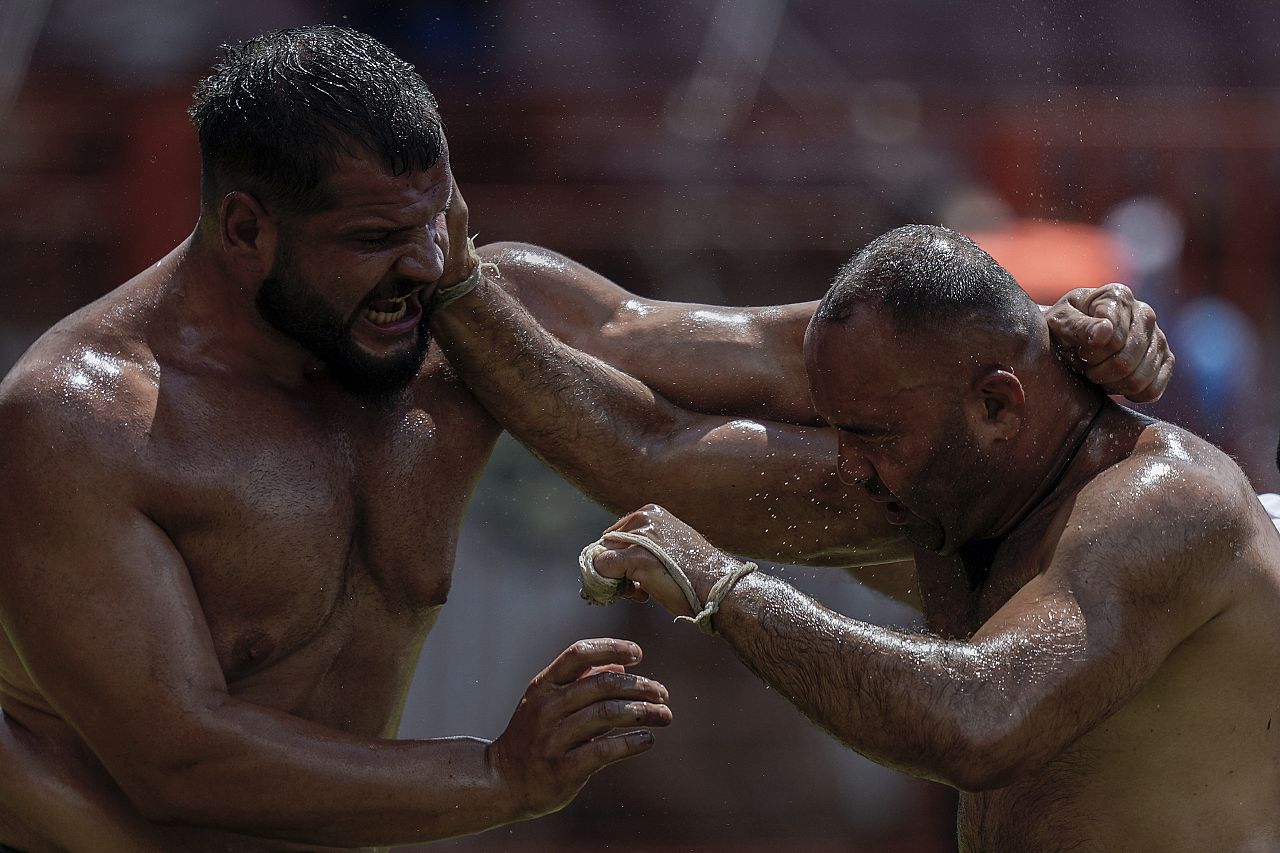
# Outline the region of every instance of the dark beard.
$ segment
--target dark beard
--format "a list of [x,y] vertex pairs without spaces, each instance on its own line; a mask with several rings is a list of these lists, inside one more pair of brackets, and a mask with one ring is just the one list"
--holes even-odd
[[973,532],[965,530],[962,520],[967,509],[978,496],[988,492],[997,480],[999,468],[992,460],[984,457],[964,419],[962,410],[957,407],[942,433],[947,437],[940,446],[935,447],[913,480],[925,487],[924,493],[909,487],[904,496],[915,505],[932,508],[931,517],[923,525],[910,527],[906,532],[907,539],[918,548],[940,554],[950,554],[973,538]]
[[298,277],[288,256],[282,252],[270,274],[260,286],[256,296],[256,306],[263,319],[274,328],[297,343],[320,360],[336,383],[347,392],[372,401],[385,402],[397,397],[420,372],[430,344],[429,315],[425,311],[417,329],[413,348],[402,354],[390,357],[373,357],[356,344],[351,333],[351,323],[346,322],[321,299],[317,292]]

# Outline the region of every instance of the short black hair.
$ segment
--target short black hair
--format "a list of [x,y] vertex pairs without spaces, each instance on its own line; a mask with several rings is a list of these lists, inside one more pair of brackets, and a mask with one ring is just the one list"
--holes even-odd
[[844,321],[861,305],[886,311],[897,327],[907,333],[938,332],[975,321],[991,331],[1020,336],[1031,333],[1034,320],[1041,316],[1038,306],[1021,288],[1011,274],[968,237],[942,226],[908,225],[894,229],[871,242],[841,268],[815,314],[815,321]]
[[267,33],[238,44],[224,46],[225,58],[196,88],[189,114],[197,128],[202,162],[202,203],[212,205],[220,194],[233,188],[229,182],[244,181],[265,205],[274,202],[294,212],[317,202],[317,193],[340,154],[377,156],[391,175],[427,169],[436,164],[444,149],[444,134],[436,100],[415,68],[369,35],[337,26],[310,26]]

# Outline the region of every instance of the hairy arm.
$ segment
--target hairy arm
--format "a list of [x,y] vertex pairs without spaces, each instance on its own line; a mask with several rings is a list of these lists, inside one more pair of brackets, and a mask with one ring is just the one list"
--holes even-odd
[[[1131,698],[1181,641],[1227,606],[1228,585],[1214,583],[1235,552],[1256,532],[1239,516],[1248,491],[1201,469],[1169,472],[1167,462],[1105,472],[1081,493],[1049,566],[1024,586],[968,641],[950,641],[868,625],[830,611],[783,582],[757,573],[740,580],[720,607],[714,625],[745,663],[804,713],[854,749],[886,765],[970,791],[1000,787],[1036,771]],[[659,508],[647,508],[628,518],[621,527],[650,537],[679,558],[703,601],[714,582],[734,565]],[[687,613],[687,606],[647,552],[633,546],[597,557],[596,569],[608,576],[629,578],[675,613]],[[1135,495],[1129,512],[1111,513],[1118,488]]]
[[842,486],[837,478],[835,436],[831,430],[699,413],[671,403],[639,380],[563,342],[539,325],[514,297],[486,276],[472,293],[434,313],[432,323],[442,348],[471,390],[513,435],[591,496],[617,512],[651,501],[662,501],[700,526],[713,541],[735,552],[781,560],[826,565],[875,564],[908,557],[909,549],[860,489]]
[[814,302],[764,307],[731,307],[661,301],[636,296],[592,270],[550,250],[526,244],[505,242],[480,247],[481,259],[499,264],[502,283],[552,335],[637,379],[673,403],[700,412],[765,418],[800,424],[820,423],[810,400],[801,357],[804,331],[818,303]]
[[613,726],[659,724],[668,717],[659,685],[626,675],[594,673],[592,667],[635,663],[639,650],[615,640],[576,644],[534,681],[504,735],[492,743],[470,738],[394,742],[355,736],[230,696],[201,607],[182,556],[167,535],[143,510],[133,465],[145,451],[146,436],[117,417],[99,416],[92,395],[51,387],[25,394],[10,392],[0,406],[0,426],[7,438],[0,452],[0,552],[6,556],[0,578],[0,622],[34,688],[51,713],[68,722],[141,814],[157,822],[174,822],[265,837],[344,847],[429,840],[468,833],[553,810],[567,802],[595,768],[647,748],[646,736],[604,737]]
[[[557,338],[636,378],[673,403],[703,413],[739,415],[800,424],[822,425],[811,402],[801,355],[804,332],[818,302],[756,307],[731,307],[652,300],[636,296],[601,275],[551,250],[527,244],[504,242],[481,247],[481,258],[500,265],[503,285]],[[1158,399],[1168,382],[1175,362],[1150,306],[1136,300],[1125,285],[1114,284],[1072,291],[1045,311],[1053,339],[1073,356],[1070,363],[1110,393],[1127,395],[1137,403]]]

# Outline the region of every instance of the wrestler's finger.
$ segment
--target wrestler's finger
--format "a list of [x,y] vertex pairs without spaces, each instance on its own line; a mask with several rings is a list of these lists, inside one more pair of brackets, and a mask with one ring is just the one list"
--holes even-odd
[[544,671],[546,680],[556,684],[564,685],[572,683],[592,668],[615,663],[624,666],[638,664],[642,658],[642,649],[636,644],[629,641],[610,638],[596,638],[577,641],[557,657]]
[[607,548],[594,556],[593,565],[597,573],[605,577],[642,583],[656,572],[661,572],[665,577],[666,571],[655,555],[641,546],[606,538],[603,543]]
[[1117,352],[1099,361],[1085,354],[1085,361],[1092,366],[1085,369],[1085,376],[1095,383],[1102,386],[1112,393],[1128,393],[1134,383],[1130,378],[1134,372],[1148,364],[1159,364],[1156,353],[1159,347],[1158,338],[1145,334],[1129,334],[1123,347]]
[[1149,385],[1126,395],[1128,399],[1138,403],[1153,402],[1161,397],[1172,375],[1174,364],[1174,357],[1171,353],[1166,355],[1159,367],[1154,378]]
[[569,751],[565,756],[570,771],[581,778],[585,778],[600,769],[611,764],[646,752],[653,746],[655,741],[653,733],[647,730],[637,730],[617,733],[596,738]]
[[1085,374],[1091,381],[1108,386],[1107,390],[1130,397],[1136,391],[1148,388],[1156,377],[1162,362],[1160,357],[1161,342],[1155,338],[1151,338],[1144,352],[1138,355],[1127,352],[1123,352],[1094,367],[1086,369]]
[[601,672],[578,680],[565,687],[558,702],[560,713],[566,716],[598,703],[610,700],[622,700],[651,703],[656,705],[667,704],[668,691],[661,683],[643,676],[625,672]]
[[[606,529],[605,533],[621,530],[632,531],[637,527],[644,525],[647,521],[645,513],[645,508],[641,508],[621,517]],[[607,545],[609,540],[605,540]]]
[[[1089,364],[1096,364],[1121,352],[1127,344],[1131,344],[1132,310],[1132,296],[1126,299],[1117,292],[1123,285],[1109,285],[1090,298],[1084,309],[1090,323],[1086,331],[1085,339],[1080,348],[1081,357]],[[1139,343],[1145,343],[1146,337],[1139,336]]]
[[[621,728],[648,727],[663,727],[669,725],[673,718],[671,710],[666,704],[618,698],[610,698],[593,702],[566,716],[552,743],[553,747],[568,751],[581,744]],[[553,742],[562,738],[564,742],[557,744]]]
[[1088,299],[1093,291],[1087,288],[1078,288],[1067,293],[1051,308],[1046,317],[1054,338],[1067,349],[1074,351],[1088,344],[1097,323],[1110,322],[1089,316],[1086,312]]
[[623,549],[605,551],[595,556],[594,565],[596,572],[605,577],[623,577],[639,585],[647,595],[656,598],[661,605],[675,615],[691,615],[690,605],[679,585],[674,581],[658,558],[643,547],[633,545]]

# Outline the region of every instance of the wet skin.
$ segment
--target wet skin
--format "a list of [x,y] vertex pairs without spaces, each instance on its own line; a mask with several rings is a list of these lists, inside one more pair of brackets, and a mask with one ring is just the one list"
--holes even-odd
[[[886,765],[962,789],[958,838],[963,851],[1261,851],[1280,847],[1280,740],[1272,720],[1280,696],[1277,609],[1280,605],[1280,540],[1243,474],[1225,454],[1193,435],[1115,405],[1069,376],[1046,352],[1009,370],[975,369],[957,344],[912,340],[905,347],[883,319],[856,314],[852,320],[812,325],[805,356],[818,410],[840,430],[841,478],[865,489],[911,539],[930,637],[868,625],[827,610],[778,580],[755,573],[741,580],[721,605],[713,624],[746,664],[847,745]],[[616,527],[648,536],[678,558],[702,600],[736,562],[661,507],[648,507],[624,518]],[[689,613],[683,597],[648,551],[629,546],[596,558],[597,572],[630,579],[674,614]],[[1010,364],[1016,356],[1000,352],[980,363]],[[959,458],[940,459],[936,450],[949,445]]]
[[[968,770],[939,754],[894,747],[887,753],[962,789],[959,831],[962,850],[1267,850],[1280,842],[1280,745],[1270,732],[1270,710],[1279,699],[1280,656],[1264,653],[1280,635],[1271,614],[1280,603],[1280,547],[1245,477],[1226,455],[1197,437],[1108,403],[1069,383],[1051,358],[1021,369],[1020,390],[999,370],[979,380],[921,364],[953,365],[964,347],[921,341],[854,377],[840,367],[877,346],[894,355],[884,320],[864,311],[845,323],[812,325],[807,362],[817,407],[840,432],[840,476],[886,500],[886,514],[917,545],[914,556],[928,625],[939,637],[965,643],[957,693],[980,676],[972,697],[947,709],[981,719],[978,756],[961,720],[940,715]],[[900,699],[898,724],[920,711],[909,688]],[[1009,437],[1014,430],[1041,436],[1040,447]],[[948,444],[965,448],[947,462],[935,450]],[[978,390],[968,399],[953,391],[970,381]],[[996,405],[1009,405],[1004,421],[988,414]],[[986,538],[989,546],[960,547]]]
[[[649,747],[647,732],[588,743],[546,741],[669,722],[662,685],[614,671],[639,661],[632,644],[609,640],[571,650],[554,677],[536,683],[505,736],[490,746],[477,741],[393,742],[416,655],[448,593],[461,514],[500,429],[433,353],[401,395],[369,401],[334,384],[321,362],[266,325],[251,305],[259,281],[276,266],[278,240],[293,239],[291,277],[312,284],[322,309],[350,330],[351,343],[370,359],[394,360],[411,351],[421,330],[396,318],[386,299],[433,286],[442,271],[448,236],[438,231],[451,183],[446,161],[430,172],[395,178],[366,162],[349,163],[332,181],[333,207],[277,228],[250,197],[224,202],[220,233],[200,233],[147,272],[54,327],[7,377],[0,398],[0,427],[8,439],[0,466],[9,485],[0,530],[7,562],[0,584],[5,634],[0,644],[0,696],[16,762],[61,756],[49,774],[68,777],[64,798],[39,803],[13,798],[3,841],[29,849],[289,849],[288,838],[315,846],[390,843],[468,832],[561,807],[596,767]],[[201,831],[175,835],[146,818],[275,837],[279,843]]]
[[[359,357],[390,362],[410,356],[421,342],[412,304],[430,294],[450,248],[439,219],[451,196],[447,167],[398,177],[355,159],[334,176],[331,206],[298,219],[276,220],[251,197],[232,193],[188,242],[137,278],[59,324],[34,346],[0,388],[1,471],[10,487],[0,515],[0,536],[8,561],[0,581],[0,702],[6,713],[8,760],[61,793],[38,800],[0,789],[7,813],[0,840],[27,849],[272,849],[379,843],[468,832],[563,806],[595,767],[648,748],[644,738],[612,739],[592,761],[568,767],[551,760],[566,749],[546,733],[584,724],[560,719],[567,696],[583,708],[618,697],[592,735],[670,720],[660,684],[603,672],[636,663],[628,643],[579,648],[530,694],[539,725],[523,716],[490,748],[472,741],[392,742],[417,652],[448,593],[460,516],[500,428],[433,347],[414,381],[400,395],[364,399],[337,383],[323,362],[266,324],[253,305],[262,281],[272,276],[309,287],[317,312],[346,328]],[[510,289],[560,337],[603,356],[672,398],[705,411],[740,411],[812,422],[814,414],[799,376],[799,341],[813,305],[755,309],[679,306],[636,299],[566,259],[530,246],[494,248]],[[570,471],[574,479],[610,506],[634,506],[637,494],[687,505],[691,519],[723,528],[721,544],[745,552],[837,557],[859,541],[862,557],[901,547],[894,530],[877,518],[847,510],[871,504],[835,478],[831,431],[713,416],[701,422],[724,466],[711,501],[678,477],[617,478],[616,472]],[[796,533],[779,547],[767,521],[795,506]],[[728,512],[722,496],[736,491],[754,497]],[[153,819],[228,830],[162,829]],[[517,779],[518,770],[545,767],[543,777]],[[790,466],[810,459],[800,480]]]

